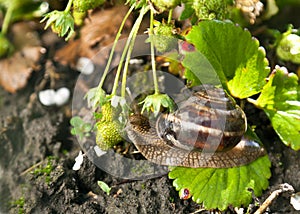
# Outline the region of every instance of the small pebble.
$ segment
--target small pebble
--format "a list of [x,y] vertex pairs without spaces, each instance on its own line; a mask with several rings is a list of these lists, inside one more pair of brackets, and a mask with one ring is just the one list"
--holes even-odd
[[97,146],[95,146],[94,149],[95,152],[98,157],[100,157],[108,152],[102,150]]
[[300,192],[293,194],[292,195],[290,199],[290,203],[294,208],[294,209],[299,211],[300,209]]
[[55,103],[57,106],[61,106],[67,103],[70,97],[70,90],[68,88],[64,87],[61,88],[57,90],[54,98],[55,102]]
[[82,58],[79,58],[76,65],[76,69],[81,72],[81,73],[85,75],[89,75],[93,73],[95,68],[94,64],[93,64],[92,60],[89,60],[91,59],[84,57],[80,57]]
[[61,106],[67,103],[70,97],[70,90],[64,86],[56,91],[52,89],[47,89],[39,92],[38,96],[41,103],[46,106],[53,106],[51,105]]
[[144,60],[142,59],[130,59],[129,64],[133,65],[134,64],[143,64],[144,62]]
[[46,106],[50,106],[55,104],[55,94],[56,94],[54,90],[52,89],[48,89],[46,90],[40,91],[38,95],[39,99],[42,104]]
[[72,169],[75,171],[79,170],[81,166],[81,165],[83,162],[83,155],[81,150],[78,155],[75,159],[75,164],[74,164]]

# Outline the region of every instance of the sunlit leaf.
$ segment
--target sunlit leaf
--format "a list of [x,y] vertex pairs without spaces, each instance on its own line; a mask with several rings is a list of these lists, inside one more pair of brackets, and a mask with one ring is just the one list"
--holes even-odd
[[[206,80],[204,74],[211,79],[213,77],[217,77],[217,81],[222,83],[223,87],[228,88],[230,92],[234,97],[245,98],[253,95],[259,93],[264,85],[266,84],[265,79],[269,72],[268,63],[265,57],[265,54],[262,48],[259,48],[258,40],[252,38],[250,32],[230,22],[215,21],[201,21],[198,26],[194,26],[191,31],[186,37],[187,41],[193,44],[196,48],[196,52],[189,52],[185,57],[183,64],[189,68],[202,83],[202,77],[206,84]],[[195,61],[194,59],[198,54],[202,57]]]
[[98,181],[97,183],[100,188],[105,192],[108,194],[106,195],[109,195],[111,190],[111,189],[106,183],[102,181]]
[[196,168],[174,167],[169,173],[169,178],[174,179],[173,185],[179,192],[183,189],[188,189],[194,201],[198,203],[203,203],[204,209],[217,209],[224,210],[231,205],[235,207],[246,206],[252,201],[252,194],[249,188],[253,190],[256,196],[260,196],[263,190],[268,187],[268,179],[271,175],[270,168],[270,162],[267,156],[264,156],[249,164],[250,165],[225,169],[203,168]]
[[273,73],[271,74],[268,82],[263,89],[261,94],[258,99],[254,101],[252,100],[253,103],[264,110],[270,119],[273,127],[281,139],[286,145],[291,146],[292,149],[299,150],[300,148],[300,87],[298,83],[298,78],[296,74],[290,73],[284,68],[277,67]]

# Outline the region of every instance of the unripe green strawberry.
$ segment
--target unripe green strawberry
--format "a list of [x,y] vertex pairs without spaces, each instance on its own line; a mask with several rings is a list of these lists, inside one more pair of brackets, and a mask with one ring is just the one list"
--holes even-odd
[[297,64],[300,64],[300,36],[299,36],[295,34],[290,34],[290,32],[288,32],[283,34],[283,37],[279,43],[278,48],[277,46],[276,52],[279,58],[286,61],[290,61]]
[[203,20],[207,19],[210,20],[215,19],[222,20],[225,18],[227,7],[226,0],[194,0],[193,3],[192,7],[195,11],[196,14],[199,19]]
[[111,121],[115,120],[119,112],[118,112],[116,108],[112,107],[110,102],[107,103],[106,103],[102,106],[101,107],[101,112],[102,114],[101,121]]
[[173,36],[174,29],[174,25],[172,24],[162,22],[162,23],[157,22],[156,25],[157,25],[153,30],[155,35],[172,36]]
[[104,0],[74,0],[73,4],[74,8],[74,10],[75,10],[79,12],[86,12],[88,10],[93,9],[101,5],[106,1]]
[[103,150],[107,150],[111,148],[121,141],[122,141],[122,138],[120,134],[121,126],[121,124],[117,121],[103,121],[97,123],[97,127],[96,142],[99,147]]
[[170,51],[176,47],[177,45],[177,40],[175,37],[175,31],[176,31],[173,24],[164,23],[163,21],[163,23],[159,23],[153,30],[154,36],[153,34],[153,39],[154,45],[157,50],[158,51],[162,53]]
[[170,9],[174,8],[180,4],[182,2],[179,0],[151,0],[151,1],[156,7],[160,12],[163,12]]
[[87,12],[85,12],[73,10],[72,14],[73,14],[75,24],[78,26],[84,25],[83,24],[83,22],[86,16]]

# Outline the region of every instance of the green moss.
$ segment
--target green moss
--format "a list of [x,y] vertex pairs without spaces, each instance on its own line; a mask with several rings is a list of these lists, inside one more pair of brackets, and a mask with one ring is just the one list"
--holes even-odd
[[36,176],[36,177],[43,176],[45,177],[45,181],[48,185],[51,181],[51,177],[50,175],[54,168],[53,163],[56,158],[57,157],[52,156],[48,156],[47,159],[47,163],[44,165],[40,165],[35,169],[32,171],[32,174]]
[[25,199],[22,195],[20,198],[16,200],[11,202],[12,207],[16,207],[18,211],[17,212],[18,214],[22,214],[25,213],[24,207],[25,201]]

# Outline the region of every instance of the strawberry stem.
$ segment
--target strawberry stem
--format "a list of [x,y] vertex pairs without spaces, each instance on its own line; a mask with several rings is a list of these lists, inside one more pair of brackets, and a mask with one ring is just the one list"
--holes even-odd
[[69,0],[67,5],[64,11],[65,12],[69,12],[71,9],[73,2],[73,0]]
[[[141,8],[140,14],[135,23],[131,31],[127,41],[126,46],[126,48],[128,44],[128,50],[124,67],[123,72],[122,82],[121,95],[123,97],[125,97],[126,89],[126,82],[127,78],[128,68],[129,63],[135,42],[136,37],[140,26],[144,16],[146,14],[150,7],[149,6],[145,6]],[[121,62],[123,61],[122,59]]]
[[128,11],[123,20],[118,31],[115,39],[109,56],[108,61],[102,76],[100,82],[98,86],[98,88],[102,88],[103,85],[108,72],[111,64],[115,49],[117,44],[126,21],[131,13],[135,7],[135,4],[133,4]]
[[150,12],[150,27],[149,34],[151,38],[152,36],[151,43],[151,62],[152,66],[153,78],[155,94],[160,94],[159,88],[158,85],[157,75],[156,71],[155,54],[153,39],[153,33],[154,17],[154,13],[152,9]]
[[6,35],[8,31],[8,28],[12,17],[13,9],[14,11],[14,6],[12,5],[10,5],[7,9],[3,22],[1,33],[4,35]]
[[170,9],[168,14],[168,18],[167,23],[170,24],[172,20],[172,15],[173,11],[174,10]]

